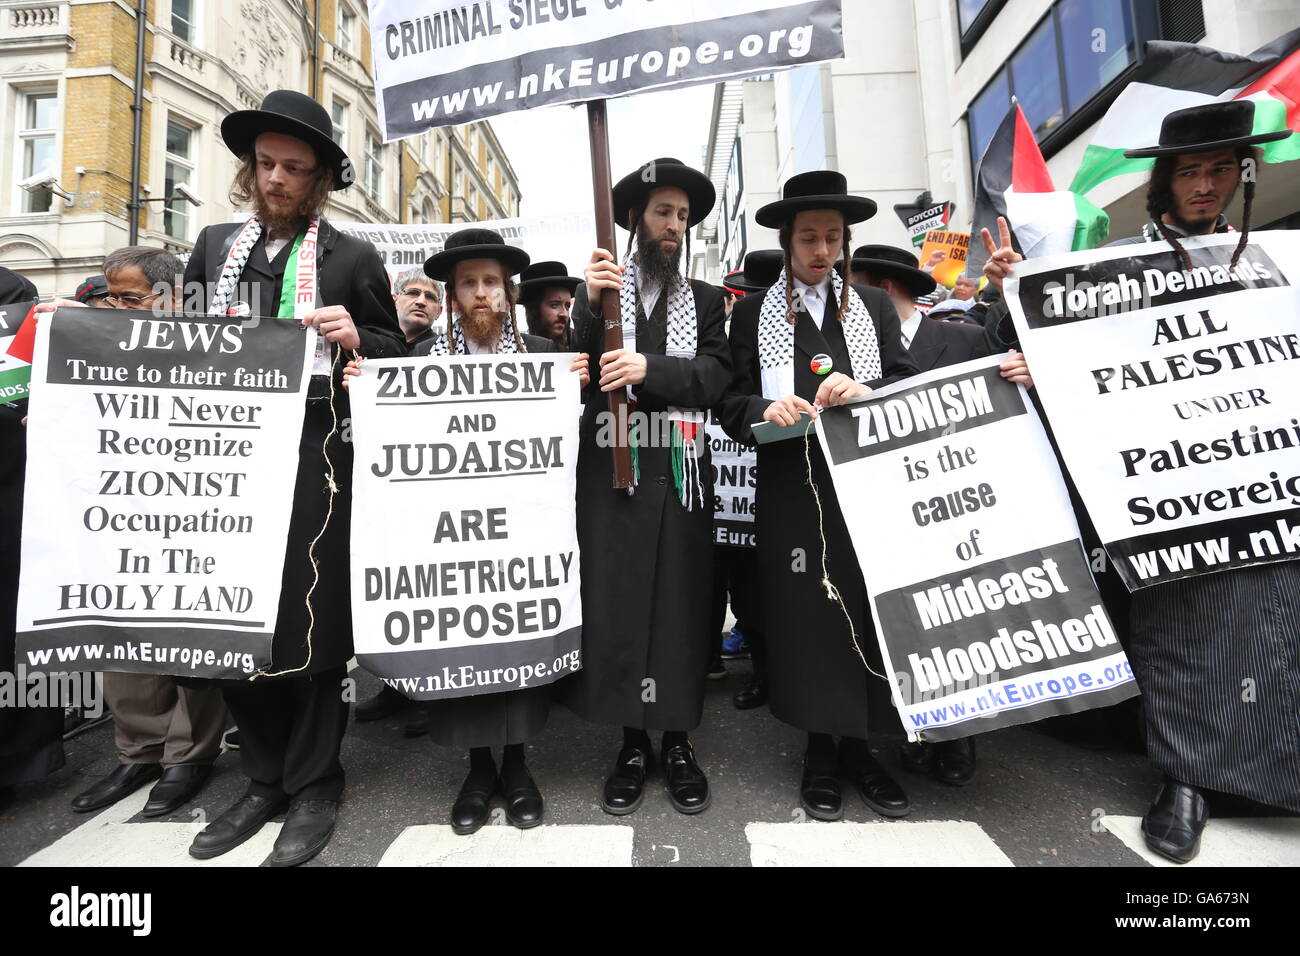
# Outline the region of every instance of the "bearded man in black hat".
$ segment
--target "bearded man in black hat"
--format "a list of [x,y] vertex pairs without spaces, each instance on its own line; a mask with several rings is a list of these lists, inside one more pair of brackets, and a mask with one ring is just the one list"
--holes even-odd
[[524,308],[528,332],[532,335],[550,340],[560,351],[570,351],[571,330],[570,319],[574,292],[583,280],[569,275],[563,263],[556,261],[544,261],[530,264],[522,273],[519,288],[519,302]]
[[[644,782],[656,761],[648,731],[662,730],[660,761],[670,802],[680,813],[698,813],[710,804],[709,788],[688,737],[702,717],[712,583],[712,480],[704,428],[706,411],[721,400],[731,374],[722,300],[715,287],[683,277],[681,262],[689,230],[706,217],[716,198],[709,178],[674,159],[656,159],[620,180],[613,188],[614,219],[631,234],[623,268],[608,250],[595,249],[573,307],[575,345],[594,356],[580,435],[578,474],[578,536],[582,552],[583,670],[566,681],[570,706],[587,720],[623,726],[623,746],[603,790],[602,807],[613,815],[632,813],[642,803]],[[637,482],[633,495],[613,490],[608,391],[628,388],[633,421]],[[625,348],[603,352],[604,321],[621,321]],[[601,289],[619,289],[620,316],[599,315]]]
[[[1289,560],[1184,578],[1132,592],[1129,654],[1142,694],[1148,757],[1166,776],[1141,824],[1150,850],[1181,864],[1195,858],[1209,812],[1204,790],[1224,792],[1300,813],[1300,709],[1296,702],[1300,666],[1300,562]],[[1174,248],[1167,269],[1194,268],[1196,255],[1182,244],[1186,238],[1232,231],[1224,214],[1240,182],[1243,186],[1242,230],[1231,262],[1233,268],[1247,245],[1259,158],[1257,145],[1291,136],[1290,130],[1253,134],[1254,104],[1246,99],[1181,109],[1164,117],[1158,145],[1126,151],[1127,158],[1155,157],[1145,201],[1149,217],[1139,236],[1118,240],[1110,246],[1166,241]],[[1022,257],[1013,250],[1006,231],[999,246],[985,229],[982,236],[990,254],[984,272],[998,287]],[[1243,674],[1254,682],[1255,695],[1246,700],[1242,690]]]
[[348,187],[354,179],[353,166],[333,139],[328,111],[301,93],[279,89],[267,95],[259,109],[233,112],[221,123],[222,138],[241,162],[231,190],[232,201],[255,210],[246,222],[208,226],[200,232],[185,272],[186,308],[223,315],[241,313],[295,320],[316,330],[320,338],[308,394],[270,668],[250,681],[223,683],[223,696],[240,730],[242,765],[251,782],[246,795],[197,835],[189,852],[199,859],[213,858],[244,842],[287,805],[288,815],[268,862],[274,866],[299,865],[323,849],[331,835],[345,778],[339,756],[349,708],[342,687],[352,653],[348,554],[352,452],[338,425],[350,417],[345,392],[339,387],[340,349],[380,358],[406,354],[387,275],[373,245],[337,232],[321,214],[332,190]]
[[[877,673],[883,670],[873,633],[865,586],[820,447],[801,438],[759,445],[755,528],[768,660],[769,704],[774,716],[809,733],[799,797],[806,812],[815,819],[839,819],[843,813],[839,775],[853,782],[870,808],[896,818],[911,812],[907,795],[871,755],[866,740],[873,719],[889,719],[887,682],[867,673],[845,618],[847,611],[860,649]],[[873,216],[876,203],[848,193],[845,176],[829,170],[794,175],[784,186],[782,199],[758,209],[757,223],[778,230],[785,268],[764,295],[746,297],[734,310],[730,335],[735,377],[719,416],[729,436],[753,446],[752,424],[763,420],[790,427],[822,407],[839,404],[917,372],[902,345],[897,312],[883,290],[847,283],[834,268],[838,258],[849,259],[850,226]],[[824,558],[826,572],[843,597],[844,609],[828,599],[820,578]],[[820,492],[821,516],[811,486],[810,479]]]

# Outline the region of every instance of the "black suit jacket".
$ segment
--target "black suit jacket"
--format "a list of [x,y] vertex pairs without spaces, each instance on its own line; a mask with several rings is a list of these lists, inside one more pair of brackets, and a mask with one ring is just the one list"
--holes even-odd
[[972,324],[946,321],[923,316],[908,349],[908,355],[920,371],[927,371],[960,363],[993,354],[993,346],[984,330],[980,327]]
[[[730,333],[733,371],[732,386],[719,409],[719,418],[724,429],[733,439],[750,445],[754,443],[750,426],[761,420],[771,401],[762,395],[758,343],[758,322],[763,295],[745,296],[732,310]],[[849,372],[851,365],[849,353],[835,311],[839,303],[828,298],[825,307],[822,332],[806,312],[799,312],[794,338],[795,393],[811,402],[822,379],[811,372],[809,365],[812,358],[823,352],[831,355],[834,369]],[[875,328],[881,357],[882,378],[864,383],[874,388],[917,374],[918,369],[902,346],[898,317],[892,302],[882,290],[872,287],[853,285],[869,312]]]

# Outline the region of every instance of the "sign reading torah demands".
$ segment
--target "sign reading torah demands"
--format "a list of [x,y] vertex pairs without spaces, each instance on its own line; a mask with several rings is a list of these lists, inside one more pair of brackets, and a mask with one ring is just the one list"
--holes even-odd
[[1021,387],[1000,377],[998,355],[924,373],[883,388],[852,404],[823,410],[815,426],[867,587],[877,633],[900,717],[909,736],[944,740],[1116,703],[1137,693],[1132,673],[1093,580],[1064,482],[1044,429]]
[[87,308],[61,308],[38,321],[28,416],[28,451],[17,622],[17,657],[30,669],[101,670],[238,679],[269,663],[278,607],[314,334],[289,321]]
[[1060,451],[1111,560],[1130,590],[1190,576],[1300,557],[1300,292],[1294,284],[1300,268],[1300,234],[1284,231],[1252,232],[1235,268],[1231,264],[1239,233],[1186,240],[1190,272],[1167,243],[1134,244],[1019,262],[1005,295]]
[[366,361],[350,383],[355,445],[351,543],[354,642],[359,663],[413,700],[428,700],[477,695],[548,684],[580,668],[581,610],[575,495],[580,396],[578,374],[569,371],[571,354],[477,355]]
[[714,503],[714,544],[755,548],[755,493],[757,469],[757,456],[754,450],[730,438],[718,422],[715,414],[711,412],[706,428],[713,471]]
[[516,110],[602,99],[643,91],[691,85],[763,73],[844,56],[839,0],[620,0],[374,0],[369,4],[372,51],[379,118],[387,141],[410,136],[434,127],[467,123]]

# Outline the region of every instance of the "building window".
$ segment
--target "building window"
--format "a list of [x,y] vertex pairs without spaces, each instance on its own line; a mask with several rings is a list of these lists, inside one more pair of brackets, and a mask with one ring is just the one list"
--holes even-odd
[[338,8],[337,37],[336,44],[343,53],[353,54],[356,16],[345,6],[340,4]]
[[494,158],[490,156],[487,159],[487,163],[486,167],[487,171],[487,182],[492,189],[498,189],[500,184],[497,178],[496,164]]
[[333,98],[331,104],[332,137],[335,143],[346,150],[347,104],[338,98]]
[[1006,0],[956,0],[958,25],[962,54],[966,55],[997,16]]
[[171,32],[178,38],[188,44],[195,44],[197,36],[195,10],[195,0],[171,0]]
[[183,183],[192,183],[194,168],[193,162],[194,152],[193,148],[194,130],[170,119],[167,124],[165,154],[164,196],[163,225],[165,234],[186,241],[190,236],[190,225],[191,203],[176,195],[176,187]]
[[383,160],[383,145],[377,133],[367,128],[366,141],[365,164],[365,189],[372,199],[379,202],[382,186]]
[[425,199],[422,206],[421,215],[421,222],[424,224],[437,223],[437,215],[433,202],[429,199]]
[[[16,178],[21,181],[40,173],[57,174],[55,158],[57,93],[51,90],[20,94],[18,99],[20,175]],[[21,210],[26,213],[47,213],[50,209],[54,193],[46,189],[21,192]]]

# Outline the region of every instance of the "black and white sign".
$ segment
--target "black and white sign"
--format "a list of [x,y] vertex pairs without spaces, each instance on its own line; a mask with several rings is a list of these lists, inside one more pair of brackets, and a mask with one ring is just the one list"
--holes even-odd
[[369,8],[378,111],[386,140],[396,140],[434,127],[467,123],[510,111],[584,101],[767,72],[844,56],[839,0],[665,0],[372,0]]
[[1018,265],[1006,297],[1062,455],[1112,561],[1130,590],[1192,575],[1300,557],[1300,295],[1294,283],[1300,256],[1300,238],[1290,232],[1253,232],[1235,271],[1229,263],[1240,236],[1232,234],[1186,240],[1194,268],[1189,274],[1167,243],[1149,243],[1036,259]]
[[573,356],[513,354],[368,361],[350,384],[355,446],[351,548],[354,639],[358,662],[412,699],[428,700],[490,693],[550,683],[580,668],[581,606],[575,503],[580,380],[568,367]]
[[293,321],[154,314],[146,311],[68,308],[42,318],[38,324],[30,404],[17,637],[18,659],[30,669],[80,669],[239,678],[268,663],[277,614],[304,409],[307,369],[316,339]]
[[1021,387],[1000,378],[996,356],[928,372],[882,389],[853,404],[822,411],[816,428],[871,599],[873,617],[900,716],[908,734],[940,741],[1111,704],[1138,693],[1132,673],[1094,584],[1061,474],[1041,424]]
[[757,456],[754,450],[728,437],[718,422],[714,413],[710,413],[706,428],[713,471],[714,501],[714,526],[715,544],[754,548],[756,544],[754,535]]

